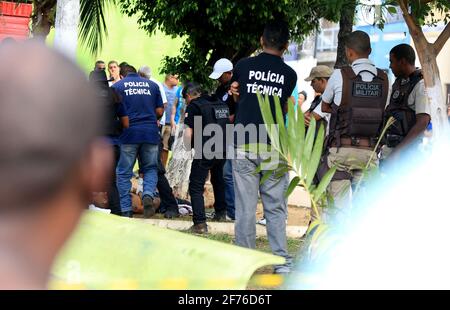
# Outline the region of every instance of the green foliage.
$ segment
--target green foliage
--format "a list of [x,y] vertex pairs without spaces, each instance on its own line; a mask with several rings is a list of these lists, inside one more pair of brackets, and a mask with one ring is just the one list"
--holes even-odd
[[[443,21],[446,25],[450,20],[450,1],[446,0],[434,0],[430,1],[418,0],[408,0],[407,3],[411,14],[414,18],[419,26],[427,25],[430,26],[435,26],[438,22]],[[393,15],[402,12],[399,8],[399,0],[385,0],[382,5],[372,4],[373,0],[371,1],[366,1],[366,3],[362,5],[364,11],[368,14],[381,10],[381,14],[376,19],[376,23],[380,29],[383,29],[386,18],[389,14]]]
[[340,7],[345,0],[289,0],[277,1],[273,0],[247,1],[202,0],[198,1],[186,0],[123,0],[119,5],[125,14],[139,16],[139,25],[151,35],[158,29],[168,35],[182,37],[187,37],[179,57],[167,57],[164,61],[162,71],[179,73],[184,80],[193,80],[210,85],[212,81],[207,78],[216,59],[224,57],[231,59],[235,63],[240,59],[250,55],[260,47],[259,40],[265,24],[272,19],[283,19],[289,23],[293,40],[300,41],[313,30],[318,27],[319,19],[323,17],[336,22],[339,18]]
[[[258,168],[255,173],[265,172],[264,173],[260,183],[264,183],[273,173],[276,177],[280,177],[289,171],[294,171],[296,175],[291,181],[286,192],[286,196],[289,196],[298,185],[302,185],[310,195],[314,213],[318,219],[320,216],[317,206],[323,199],[326,193],[326,189],[336,170],[335,166],[330,169],[317,187],[312,185],[313,178],[317,171],[321,159],[324,142],[324,129],[323,124],[319,129],[317,136],[315,138],[316,126],[316,120],[312,117],[307,132],[305,128],[304,115],[300,108],[295,111],[293,104],[288,104],[288,125],[286,129],[279,99],[276,95],[273,98],[273,104],[267,95],[264,97],[258,93],[257,95],[261,111],[271,143],[270,151],[272,152],[272,157],[267,158]],[[268,146],[261,144],[251,144],[244,146],[246,150],[261,154],[261,150],[266,150]],[[278,164],[270,166],[271,159],[282,157],[281,162],[273,160]],[[273,109],[275,112],[275,119],[273,115]]]
[[94,55],[101,51],[103,42],[108,35],[108,33],[104,17],[105,7],[108,3],[115,4],[116,0],[80,0],[80,16],[79,33],[81,41],[87,48],[90,53]]

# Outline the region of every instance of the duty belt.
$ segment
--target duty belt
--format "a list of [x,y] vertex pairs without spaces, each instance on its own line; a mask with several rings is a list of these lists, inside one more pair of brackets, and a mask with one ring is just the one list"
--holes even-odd
[[[373,143],[371,143],[371,139],[366,137],[341,137],[340,140],[340,147],[351,147],[365,149],[372,150],[373,148]],[[331,144],[332,147],[338,147],[338,146],[335,139],[334,138]]]

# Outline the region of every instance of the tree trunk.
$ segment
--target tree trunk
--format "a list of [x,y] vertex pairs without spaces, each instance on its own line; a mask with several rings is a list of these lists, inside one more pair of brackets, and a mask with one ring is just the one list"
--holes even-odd
[[33,3],[33,10],[31,31],[33,38],[39,38],[45,40],[49,33],[52,26],[53,26],[54,16],[53,17],[54,12],[53,10],[56,4],[56,0],[39,1],[35,0]]
[[450,24],[447,25],[437,40],[435,44],[430,44],[427,40],[421,28],[418,24],[414,17],[410,14],[407,1],[402,0],[398,0],[401,9],[406,23],[413,40],[422,68],[426,92],[431,111],[431,119],[433,126],[433,136],[437,138],[444,137],[448,138],[450,130],[447,115],[447,110],[438,67],[437,64],[437,56],[450,35]]
[[351,33],[353,29],[353,24],[356,6],[356,0],[350,0],[345,3],[342,8],[340,20],[339,25],[340,26],[338,36],[338,40],[337,55],[336,59],[335,68],[340,68],[349,64],[346,56],[345,51],[344,41],[345,37]]
[[78,35],[78,28],[80,12],[80,0],[58,0],[57,3],[56,15],[55,24],[55,34],[54,47],[59,50],[63,53],[70,58],[74,60],[76,59],[76,54]]
[[425,37],[421,38],[420,36],[414,37],[413,35],[413,39],[417,52],[422,68],[422,73],[423,73],[426,92],[431,111],[431,118],[433,126],[433,135],[436,136],[447,135],[450,128],[449,125],[447,115],[447,111],[439,70],[437,63],[437,56],[434,49],[434,46],[426,41]]

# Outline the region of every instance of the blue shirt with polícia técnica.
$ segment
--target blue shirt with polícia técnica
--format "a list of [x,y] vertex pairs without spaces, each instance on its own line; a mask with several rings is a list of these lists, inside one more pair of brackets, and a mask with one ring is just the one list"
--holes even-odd
[[157,124],[156,108],[163,108],[163,104],[160,91],[157,84],[149,80],[141,78],[137,73],[129,73],[126,77],[113,85],[112,87],[119,96],[126,114],[129,118],[129,128],[124,129],[120,137],[121,144],[141,144],[145,143],[152,144],[160,144],[160,136]]

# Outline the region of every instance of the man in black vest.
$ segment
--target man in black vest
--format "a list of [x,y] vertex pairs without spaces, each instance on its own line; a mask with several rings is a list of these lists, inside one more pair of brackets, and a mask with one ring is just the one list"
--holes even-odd
[[386,144],[383,148],[383,157],[395,155],[404,147],[412,142],[425,131],[430,121],[430,108],[425,93],[425,87],[421,70],[415,67],[415,53],[412,47],[406,44],[401,44],[394,47],[390,52],[390,67],[392,71],[397,78],[392,87],[392,91],[389,104],[386,109],[386,120],[391,116],[395,118],[395,123],[388,129],[386,137]]
[[327,163],[329,167],[337,166],[338,170],[329,186],[328,190],[334,200],[335,205],[339,210],[344,210],[351,206],[352,186],[356,185],[363,175],[362,171],[368,163],[370,168],[379,164],[376,156],[371,156],[382,127],[384,110],[386,105],[389,87],[387,75],[381,70],[376,68],[368,58],[371,52],[370,38],[366,32],[356,31],[349,34],[345,41],[346,55],[351,66],[340,69],[336,69],[330,78],[322,98],[322,111],[331,113],[327,150]]
[[189,180],[189,193],[191,197],[191,202],[193,210],[193,220],[194,224],[191,228],[191,232],[202,234],[208,232],[205,213],[203,192],[208,173],[211,172],[211,181],[214,192],[214,202],[215,214],[214,219],[219,221],[226,220],[225,185],[223,175],[223,168],[225,161],[225,157],[226,147],[225,142],[226,124],[229,123],[229,108],[225,103],[213,97],[206,95],[202,95],[202,91],[200,85],[193,83],[188,83],[183,90],[183,96],[186,101],[187,105],[185,121],[186,128],[183,136],[184,144],[189,149],[193,146],[195,153],[191,168],[191,172]]

